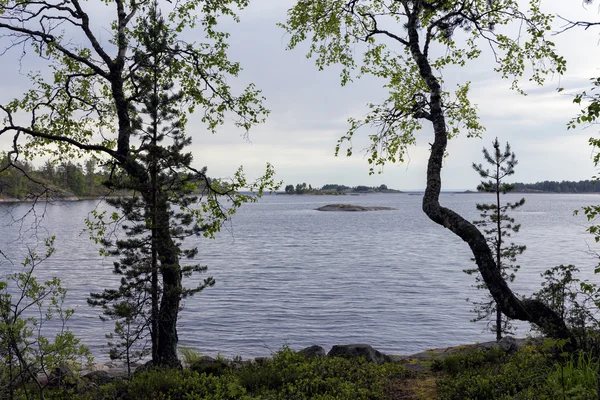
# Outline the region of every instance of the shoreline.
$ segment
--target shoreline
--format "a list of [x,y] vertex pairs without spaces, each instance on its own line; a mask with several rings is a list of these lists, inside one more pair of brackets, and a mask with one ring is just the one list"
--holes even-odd
[[[0,198],[0,204],[21,204],[63,202],[96,201],[100,201],[108,199],[114,199],[127,196],[93,196],[85,197],[68,196],[64,197],[44,197],[33,199]],[[265,196],[273,195],[294,196],[360,196],[381,194],[392,195],[423,195],[425,191],[400,191],[398,192],[387,192],[351,193],[340,193],[336,194],[330,193],[317,193],[295,194],[289,194],[282,192],[266,193]],[[510,194],[519,194],[534,195],[541,194],[564,195],[600,195],[600,192],[569,192],[523,191],[511,191]],[[469,190],[463,191],[445,191],[441,190],[441,195],[472,194],[480,194],[486,192],[481,192]]]
[[[445,347],[436,347],[409,354],[397,354],[378,352],[388,358],[388,362],[401,363],[412,366],[417,370],[422,370],[424,364],[427,364],[434,360],[459,353],[482,350],[484,351],[499,348],[508,353],[514,352],[526,345],[538,343],[542,338],[515,338],[511,336],[506,336],[498,342],[494,341],[478,342]],[[127,376],[127,365],[125,361],[117,360],[102,361],[94,362],[90,365],[82,364],[80,372],[82,376],[95,371],[106,371],[116,378]],[[278,352],[272,352],[268,355],[244,358],[239,356],[231,357],[222,357],[219,352],[214,356],[197,352],[198,361],[214,362],[220,358],[229,363],[243,365],[250,362],[260,362],[271,358]],[[151,359],[146,358],[131,363],[132,374],[137,369],[144,366]],[[323,348],[317,344],[298,350],[291,350],[297,353],[302,353],[314,348]],[[340,346],[371,346],[367,344],[348,344]],[[322,356],[330,353],[323,350]],[[185,364],[185,360],[182,356],[180,360]]]

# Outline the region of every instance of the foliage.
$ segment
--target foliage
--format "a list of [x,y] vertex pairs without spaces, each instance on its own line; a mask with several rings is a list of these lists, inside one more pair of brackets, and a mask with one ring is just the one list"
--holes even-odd
[[480,351],[464,354],[451,355],[436,363],[436,367],[444,373],[444,377],[437,382],[441,399],[453,400],[532,399],[573,399],[588,400],[595,399],[598,371],[598,362],[587,353],[577,353],[569,356],[565,359],[555,359],[552,353],[544,350],[548,346],[543,346],[539,348],[528,346],[511,355],[507,355],[500,351]]
[[[592,88],[588,91],[584,91],[576,95],[572,102],[582,107],[579,114],[570,121],[567,125],[568,129],[573,129],[580,124],[587,125],[597,124],[600,116],[600,96],[597,90],[600,85],[600,77],[590,78]],[[592,225],[586,230],[593,235],[596,243],[600,243],[600,226],[597,222],[597,219],[600,214],[600,205],[589,205],[581,208],[588,220]],[[600,154],[597,150],[600,145],[600,139],[596,137],[590,137],[588,141],[590,146],[592,146],[595,152],[593,159],[596,168],[600,163]],[[576,22],[568,21],[564,30],[576,27],[583,27],[586,29],[598,25],[596,22],[578,21]],[[594,300],[598,307],[598,289],[595,287],[587,291],[594,294]],[[595,269],[595,273],[600,273],[600,262]],[[592,182],[596,183],[598,179],[597,175]],[[586,0],[586,3],[592,3],[592,0]],[[575,210],[575,215],[581,210]],[[582,290],[585,285],[582,284]]]
[[[455,65],[462,67],[481,55],[480,45],[491,45],[499,63],[496,69],[504,78],[515,77],[511,86],[520,91],[517,80],[531,66],[533,82],[541,83],[551,71],[563,72],[565,68],[565,60],[554,52],[554,43],[545,39],[544,33],[551,29],[552,16],[543,14],[536,2],[530,2],[528,11],[522,11],[518,2],[511,0],[493,2],[479,0],[466,4],[460,1],[447,1],[441,6],[408,1],[342,0],[318,0],[309,2],[299,1],[289,10],[287,22],[280,25],[290,34],[289,49],[295,48],[303,41],[309,41],[308,57],[314,57],[319,70],[337,63],[341,68],[341,84],[346,84],[365,75],[371,75],[381,79],[389,93],[383,102],[367,104],[369,112],[364,119],[349,118],[349,131],[339,140],[336,153],[340,152],[343,145],[348,143],[347,156],[352,154],[351,140],[360,129],[370,127],[368,157],[371,174],[388,162],[404,162],[408,148],[416,143],[416,133],[422,129],[422,120],[433,121],[430,108],[432,103],[430,83],[424,73],[425,69],[434,74],[436,80],[443,85],[443,71]],[[470,82],[459,83],[454,89],[443,89],[441,99],[449,136],[456,136],[461,130],[469,136],[480,136],[484,129],[479,122],[475,106],[470,102],[468,97]],[[511,37],[505,29],[515,20],[522,21],[526,35]],[[416,36],[410,37],[411,26],[420,38],[419,49],[414,47]],[[427,58],[426,68],[417,54]],[[465,31],[464,35],[453,34],[460,29]]]
[[[475,205],[482,219],[473,222],[474,225],[482,228],[490,248],[495,257],[496,265],[503,279],[509,282],[514,282],[515,274],[521,266],[513,264],[517,257],[525,251],[526,246],[513,243],[507,244],[507,238],[511,237],[512,233],[518,233],[521,224],[515,224],[515,219],[508,215],[508,210],[514,210],[522,206],[525,202],[524,198],[516,202],[502,205],[500,201],[501,195],[514,190],[514,185],[505,182],[505,178],[514,174],[514,169],[518,162],[508,143],[502,152],[497,137],[493,143],[493,154],[483,147],[484,158],[492,167],[492,171],[486,169],[480,164],[473,163],[473,167],[483,180],[477,188],[481,192],[492,193],[495,198],[493,203]],[[486,302],[474,302],[477,316],[473,321],[488,320],[494,321],[487,324],[492,332],[496,332],[496,339],[500,340],[503,334],[513,334],[514,328],[507,318],[502,316],[502,310],[488,293]],[[469,275],[476,274],[477,289],[488,289],[477,268],[475,269],[467,269],[463,271]]]
[[188,366],[188,368],[191,364],[196,362],[201,359],[202,355],[197,351],[191,348],[182,346],[178,346],[178,352],[183,359],[183,362],[184,366]]
[[[236,94],[227,80],[239,75],[240,65],[227,57],[228,33],[220,30],[218,23],[223,17],[237,19],[236,10],[247,5],[247,0],[161,2],[165,25],[157,31],[148,29],[147,21],[156,2],[102,2],[96,6],[110,9],[106,14],[89,4],[77,1],[40,6],[35,0],[0,2],[0,35],[14,37],[3,54],[7,54],[17,42],[23,45],[22,53],[37,56],[47,67],[42,71],[30,73],[32,85],[18,98],[0,107],[3,117],[0,135],[13,135],[10,148],[5,154],[12,168],[16,159],[28,160],[45,155],[55,164],[85,155],[99,159],[110,167],[109,183],[126,182],[139,196],[131,211],[144,209],[146,227],[152,230],[154,250],[160,263],[160,305],[156,316],[156,299],[153,299],[152,335],[157,335],[158,361],[161,365],[177,365],[177,319],[182,298],[186,293],[180,282],[193,266],[181,265],[180,259],[193,254],[178,245],[187,232],[184,226],[211,238],[242,204],[256,198],[241,194],[241,190],[255,190],[260,197],[264,189],[276,188],[272,168],[268,163],[264,176],[253,183],[248,181],[240,167],[229,183],[219,182],[208,183],[207,169],[187,168],[183,176],[180,167],[190,165],[191,157],[183,152],[171,151],[189,143],[189,137],[184,134],[189,120],[188,115],[198,109],[205,129],[213,133],[228,120],[245,132],[265,119],[268,112],[263,106],[261,93],[251,84]],[[95,212],[89,226],[95,241],[108,244],[122,219],[128,220],[127,205],[123,205],[123,215]],[[161,130],[155,141],[148,141],[149,103],[154,87],[164,93],[176,88],[166,114],[155,115]],[[164,186],[161,193],[154,193],[152,182],[157,168],[168,172],[172,167],[174,182],[185,186],[181,191]],[[160,66],[160,75],[154,74],[148,62],[155,53],[146,45],[153,40],[162,43],[168,56]],[[196,205],[186,198],[197,182],[207,183]],[[114,16],[110,23],[91,18],[89,12]],[[171,152],[157,165],[149,159],[162,151]],[[193,32],[194,43],[184,42],[182,31]],[[95,35],[110,26],[109,40],[104,40]],[[168,127],[175,121],[179,139],[172,137]],[[141,225],[136,214],[130,233],[143,234],[135,231]],[[159,143],[161,137],[170,137],[170,143]],[[63,24],[73,28],[59,32]],[[152,277],[152,288],[158,287]],[[154,75],[153,85],[147,85]],[[176,206],[172,210],[169,201]]]
[[244,387],[251,393],[261,394],[263,398],[272,399],[284,398],[307,399],[315,398],[320,399],[332,399],[337,398],[352,399],[382,398],[386,380],[394,376],[406,376],[406,372],[403,367],[393,364],[378,365],[373,363],[369,363],[362,359],[352,360],[341,358],[317,357],[309,358],[285,348],[269,360],[253,364],[241,370],[238,376]]
[[598,358],[589,353],[580,351],[574,354],[568,355],[565,361],[555,363],[548,374],[546,381],[549,391],[552,393],[562,394],[563,398],[578,400],[596,399],[598,386],[599,362]]
[[[90,352],[70,330],[67,325],[75,310],[66,308],[64,303],[66,291],[57,277],[42,283],[37,280],[34,274],[36,268],[54,253],[53,237],[45,241],[46,250],[44,254],[39,254],[30,249],[22,265],[24,271],[8,275],[5,281],[0,281],[0,398],[13,399],[19,393],[24,397],[37,396],[43,399],[47,384],[39,378],[43,375],[47,380],[54,369],[71,364],[75,370],[82,361],[91,362]],[[53,338],[48,337],[49,332],[53,333]]]
[[295,194],[295,190],[293,185],[289,184],[291,185],[286,185],[285,189],[285,193],[288,194]]
[[101,184],[108,176],[107,171],[103,169],[96,170],[95,162],[91,159],[85,162],[85,168],[80,164],[76,164],[71,161],[64,161],[56,164],[49,162],[38,168],[26,161],[12,160],[10,164],[6,156],[0,163],[0,195],[17,199],[23,199],[37,197],[65,197],[76,196],[80,197],[93,196],[102,196],[108,194],[108,189]]
[[228,361],[219,357],[216,361],[206,362],[205,360],[199,359],[190,363],[189,365],[191,370],[200,374],[219,376],[223,375],[230,371],[230,366]]
[[312,186],[310,190],[309,189],[306,183],[301,183],[303,184],[297,184],[295,188],[295,194],[302,194],[306,192],[312,191]]
[[518,80],[527,72],[533,82],[542,84],[548,74],[565,72],[566,61],[554,51],[554,43],[547,39],[553,17],[542,12],[537,1],[530,1],[528,7],[518,0],[490,0],[428,2],[407,0],[298,0],[289,11],[286,23],[281,25],[290,35],[288,49],[296,48],[303,42],[308,42],[308,57],[314,57],[318,68],[340,65],[342,86],[367,74],[380,79],[388,95],[380,104],[369,103],[366,118],[349,118],[349,131],[338,140],[336,155],[347,145],[346,155],[351,156],[353,152],[352,141],[357,131],[368,130],[367,158],[371,173],[380,172],[386,163],[405,162],[408,148],[416,143],[418,132],[427,124],[433,131],[427,167],[427,183],[422,203],[423,212],[434,222],[448,229],[469,245],[481,275],[494,299],[508,317],[538,323],[546,333],[557,338],[567,338],[571,335],[564,323],[549,308],[535,300],[518,298],[503,279],[482,233],[458,213],[440,204],[440,193],[442,185],[442,169],[449,139],[461,133],[468,137],[481,136],[484,130],[479,120],[476,107],[469,99],[470,82],[462,80],[455,88],[447,88],[443,75],[459,76],[451,68],[464,66],[481,55],[480,46],[489,46],[497,64],[495,69],[504,78],[513,79],[512,88],[523,93]]
[[[193,195],[199,174],[193,173],[191,154],[183,151],[191,141],[181,129],[181,117],[178,110],[182,96],[181,92],[175,91],[172,82],[165,81],[165,77],[175,60],[169,53],[168,40],[168,27],[155,4],[141,21],[140,48],[135,50],[134,57],[142,60],[134,82],[142,90],[136,102],[139,108],[134,125],[136,135],[142,143],[138,163],[150,176],[150,183],[113,175],[106,183],[112,187],[130,192],[132,196],[106,200],[122,214],[120,222],[126,238],[113,241],[106,239],[102,241],[106,254],[121,257],[119,262],[114,262],[114,273],[123,276],[118,290],[107,289],[102,293],[92,293],[88,304],[103,307],[104,315],[115,320],[115,333],[109,335],[109,339],[119,338],[118,342],[109,342],[111,359],[125,359],[128,366],[134,361],[140,360],[148,354],[147,343],[151,342],[153,362],[159,363],[159,297],[165,292],[158,279],[159,272],[168,268],[170,263],[177,263],[180,275],[189,276],[194,272],[202,272],[207,269],[198,265],[180,265],[180,259],[192,259],[198,254],[197,248],[183,249],[181,243],[188,236],[198,236],[208,232],[214,233],[225,216],[213,211],[214,220],[204,222],[193,206],[200,199]],[[181,298],[193,295],[214,284],[214,280],[209,278],[193,289],[175,288],[177,296]],[[177,241],[167,240],[163,243],[158,243],[161,226]],[[175,256],[168,260],[159,257],[160,245],[171,247],[167,251]],[[201,183],[205,187],[210,186],[210,180],[205,177]]]
[[325,184],[321,189],[321,190],[326,191],[336,191],[341,192],[349,190],[353,189],[352,188],[344,185],[332,184]]
[[514,183],[514,191],[519,192],[545,192],[568,193],[596,193],[600,192],[600,186],[596,185],[594,181],[590,180],[574,181],[546,181],[531,183],[519,183],[521,182]]
[[130,382],[120,381],[72,398],[77,399],[108,399],[117,398],[128,400],[206,399],[223,400],[228,399],[267,400],[292,399],[301,400],[318,399],[322,400],[357,399],[373,400],[385,398],[385,388],[390,379],[408,377],[408,373],[401,365],[391,363],[381,365],[366,362],[363,358],[353,360],[325,357],[309,358],[285,348],[268,360],[249,362],[240,369],[229,367],[216,374],[202,373],[191,370],[157,370],[136,374]]
[[363,185],[359,185],[354,187],[349,187],[344,185],[332,184],[327,184],[320,188],[313,187],[309,184],[303,183],[302,184],[288,185],[285,188],[285,194],[306,194],[331,195],[353,193],[395,193],[400,192],[393,189],[389,189],[385,183],[379,186],[371,187]]
[[558,265],[541,274],[543,280],[542,287],[534,296],[542,301],[554,310],[567,324],[571,329],[578,343],[578,347],[597,356],[600,356],[600,320],[598,319],[600,311],[600,292],[597,284],[577,278],[578,269],[572,265]]

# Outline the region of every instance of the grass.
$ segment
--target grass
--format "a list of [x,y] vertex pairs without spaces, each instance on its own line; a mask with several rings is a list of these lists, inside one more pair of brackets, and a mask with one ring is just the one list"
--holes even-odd
[[557,356],[555,351],[529,346],[510,356],[499,351],[479,351],[451,356],[435,363],[440,376],[437,382],[439,398],[451,400],[489,400],[498,399],[507,400],[544,399],[585,400],[597,399],[598,371],[598,358],[587,353],[579,352],[575,354],[564,353]]

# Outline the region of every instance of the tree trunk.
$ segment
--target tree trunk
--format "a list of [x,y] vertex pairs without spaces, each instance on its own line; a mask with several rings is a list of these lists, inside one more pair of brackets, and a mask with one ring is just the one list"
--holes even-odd
[[502,339],[502,312],[498,304],[496,304],[496,340],[499,341]]
[[157,201],[157,239],[158,244],[157,251],[161,266],[160,271],[163,283],[163,288],[159,312],[158,325],[158,357],[160,366],[174,368],[180,368],[181,364],[178,358],[177,351],[178,336],[177,331],[177,322],[182,289],[182,279],[177,250],[170,232],[169,217],[169,206],[164,195],[159,195]]
[[430,113],[434,131],[434,138],[428,163],[427,174],[427,184],[422,205],[423,210],[430,219],[450,230],[468,244],[473,254],[480,273],[496,303],[508,317],[533,323],[539,326],[544,334],[554,338],[568,340],[568,346],[576,346],[573,336],[563,320],[551,309],[540,301],[529,299],[519,300],[510,289],[498,269],[491,251],[482,233],[471,223],[455,212],[440,205],[439,198],[441,187],[441,171],[448,138],[445,118],[442,105],[441,88],[439,82],[433,73],[428,60],[421,50],[419,44],[419,36],[418,11],[412,11],[407,25],[409,40],[409,49],[429,90],[430,98]]
[[[178,251],[173,241],[171,234],[169,206],[166,194],[161,192],[158,184],[153,185],[145,168],[135,161],[132,157],[128,157],[122,165],[130,177],[137,180],[141,186],[147,186],[142,192],[144,200],[154,211],[152,218],[153,227],[152,232],[154,250],[159,266],[159,272],[162,278],[162,295],[158,312],[153,306],[152,315],[152,330],[156,329],[153,339],[153,362],[156,366],[171,368],[181,368],[181,364],[178,358],[177,349],[178,338],[177,331],[177,322],[182,290],[182,279]],[[153,270],[152,285],[158,289],[158,283]],[[152,296],[158,294],[159,290],[153,290]]]

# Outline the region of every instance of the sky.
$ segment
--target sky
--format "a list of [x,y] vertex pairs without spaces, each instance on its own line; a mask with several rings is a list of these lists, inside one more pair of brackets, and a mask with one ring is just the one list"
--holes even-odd
[[[268,161],[275,167],[277,179],[285,185],[305,182],[316,188],[329,183],[376,186],[384,184],[391,188],[403,190],[420,190],[424,188],[429,144],[433,139],[432,131],[424,128],[417,136],[417,145],[408,150],[408,163],[384,166],[383,173],[369,176],[369,166],[362,150],[366,145],[367,130],[353,142],[355,150],[352,157],[334,156],[335,143],[347,130],[349,117],[362,117],[367,113],[366,103],[383,101],[386,94],[382,81],[372,78],[359,80],[344,87],[340,87],[339,68],[335,67],[319,71],[312,60],[305,58],[306,45],[292,51],[285,50],[289,37],[276,23],[285,21],[287,9],[294,4],[293,0],[251,0],[248,8],[240,12],[241,22],[223,21],[223,27],[231,33],[229,58],[240,62],[243,69],[239,77],[231,82],[234,88],[253,82],[266,96],[265,106],[272,111],[266,122],[253,128],[246,139],[241,131],[228,123],[215,135],[208,133],[199,121],[199,114],[191,116],[187,133],[193,136],[192,150],[196,166],[207,166],[212,177],[229,177],[242,165],[250,178],[260,176]],[[600,28],[584,30],[577,28],[553,37],[559,51],[567,60],[566,75],[553,77],[544,87],[527,86],[529,96],[522,96],[510,90],[510,82],[502,79],[493,71],[494,65],[489,53],[482,55],[481,59],[464,67],[450,69],[443,75],[449,86],[467,79],[472,82],[471,101],[477,105],[482,124],[487,128],[482,139],[461,137],[450,140],[442,174],[442,190],[474,189],[480,179],[470,164],[483,162],[481,151],[484,146],[489,147],[496,136],[502,143],[509,142],[519,161],[513,181],[532,182],[547,180],[588,180],[597,173],[592,160],[594,150],[588,144],[588,139],[599,134],[596,126],[567,130],[567,122],[577,114],[579,108],[572,103],[574,94],[589,89],[589,79],[600,75]],[[541,7],[544,11],[575,20],[598,21],[598,7],[560,0],[544,0]],[[0,72],[5,78],[0,86],[0,102],[4,102],[17,95],[26,82],[17,72],[15,63],[1,62]],[[564,23],[556,18],[553,27],[557,32]],[[560,86],[566,89],[560,93],[555,89]]]

